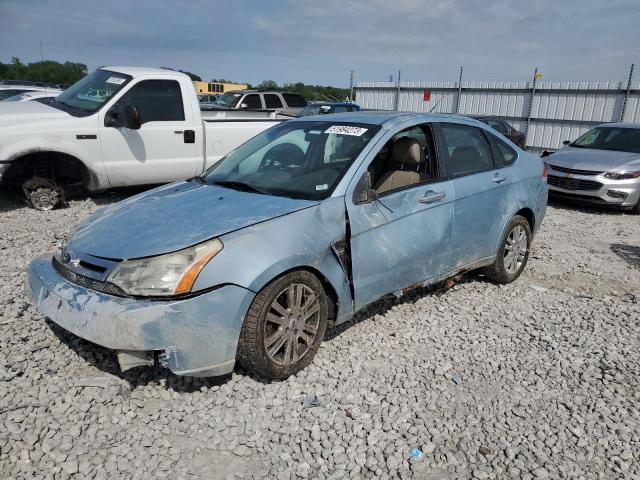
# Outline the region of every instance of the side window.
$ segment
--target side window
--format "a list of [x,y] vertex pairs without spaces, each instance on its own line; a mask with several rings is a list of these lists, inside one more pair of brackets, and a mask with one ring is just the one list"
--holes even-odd
[[241,102],[241,106],[243,104],[247,106],[242,108],[253,109],[261,109],[262,107],[260,96],[257,94],[247,94]]
[[341,113],[346,112],[348,111],[347,107],[343,106],[336,106],[334,109],[333,113]]
[[445,163],[448,176],[458,176],[467,175],[487,170],[494,168],[492,154],[489,143],[480,129],[466,125],[458,124],[440,123],[440,129],[444,146],[441,150],[445,155]]
[[148,122],[163,121],[185,121],[183,102],[179,82],[172,80],[144,80],[133,86],[118,102],[116,109],[121,113],[125,105],[129,104],[135,106],[139,112],[142,125]]
[[292,93],[283,93],[282,95],[285,101],[289,107],[298,108],[306,106],[307,102],[301,95]]
[[371,175],[373,187],[380,195],[437,179],[438,173],[432,130],[428,123],[401,131],[395,135],[379,150],[368,169]]
[[488,125],[493,128],[500,133],[504,135],[508,132],[506,125],[502,122],[498,120],[494,119],[489,119],[488,121]]
[[517,153],[509,146],[504,142],[494,136],[492,136],[493,141],[495,146],[495,152],[497,159],[498,164],[505,166],[510,165],[515,161],[517,157]]
[[280,108],[284,107],[278,95],[274,94],[265,94],[264,96],[265,104],[266,108],[270,109],[271,108]]

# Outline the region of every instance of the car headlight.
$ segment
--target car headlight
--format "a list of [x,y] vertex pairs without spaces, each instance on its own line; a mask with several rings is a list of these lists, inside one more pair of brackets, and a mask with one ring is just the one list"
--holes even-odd
[[640,170],[636,171],[631,171],[611,172],[607,172],[603,175],[607,178],[619,180],[625,179],[629,179],[640,178]]
[[139,296],[169,296],[183,294],[191,292],[197,276],[207,263],[223,249],[223,244],[219,239],[215,238],[205,242],[173,253],[147,258],[122,261],[108,277],[107,281],[116,285],[128,294]]

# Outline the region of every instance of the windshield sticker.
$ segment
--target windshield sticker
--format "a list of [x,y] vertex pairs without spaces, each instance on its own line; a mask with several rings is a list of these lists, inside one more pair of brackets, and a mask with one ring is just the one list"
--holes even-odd
[[125,82],[125,78],[113,77],[111,77],[106,80],[106,83],[114,84],[119,85],[123,84]]
[[359,127],[351,126],[341,126],[335,125],[328,128],[324,133],[329,134],[334,134],[356,136],[360,136],[364,134],[368,129]]
[[315,189],[317,190],[315,191],[324,191],[328,189],[328,184],[323,184],[319,185],[316,185]]

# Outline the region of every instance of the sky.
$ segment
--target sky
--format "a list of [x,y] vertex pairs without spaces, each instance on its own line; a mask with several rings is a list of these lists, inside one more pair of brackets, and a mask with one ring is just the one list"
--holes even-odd
[[635,79],[640,79],[640,0],[224,0],[114,0],[104,1],[82,0],[0,0],[0,61],[7,63],[14,56],[27,63],[41,59],[40,40],[46,60],[82,62],[91,70],[104,65],[164,66],[191,71],[206,79],[221,78],[255,84],[268,79],[289,83],[298,82],[347,87],[351,70],[356,71],[356,81],[382,81],[402,70],[402,80],[423,81],[455,81],[462,65],[465,81],[529,81],[536,66],[544,74],[543,80],[627,80],[630,64],[637,63]]

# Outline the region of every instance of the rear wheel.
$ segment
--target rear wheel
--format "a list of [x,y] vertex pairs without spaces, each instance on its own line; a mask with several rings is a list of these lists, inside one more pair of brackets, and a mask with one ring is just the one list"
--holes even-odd
[[241,330],[237,354],[237,360],[249,373],[266,378],[277,380],[286,378],[306,367],[312,360],[324,336],[328,320],[328,301],[321,282],[311,273],[304,271],[297,271],[285,275],[271,282],[256,296],[250,307]]
[[510,223],[502,240],[495,262],[482,270],[488,278],[499,283],[510,283],[517,279],[523,271],[529,256],[532,237],[530,225],[524,217],[516,215]]

